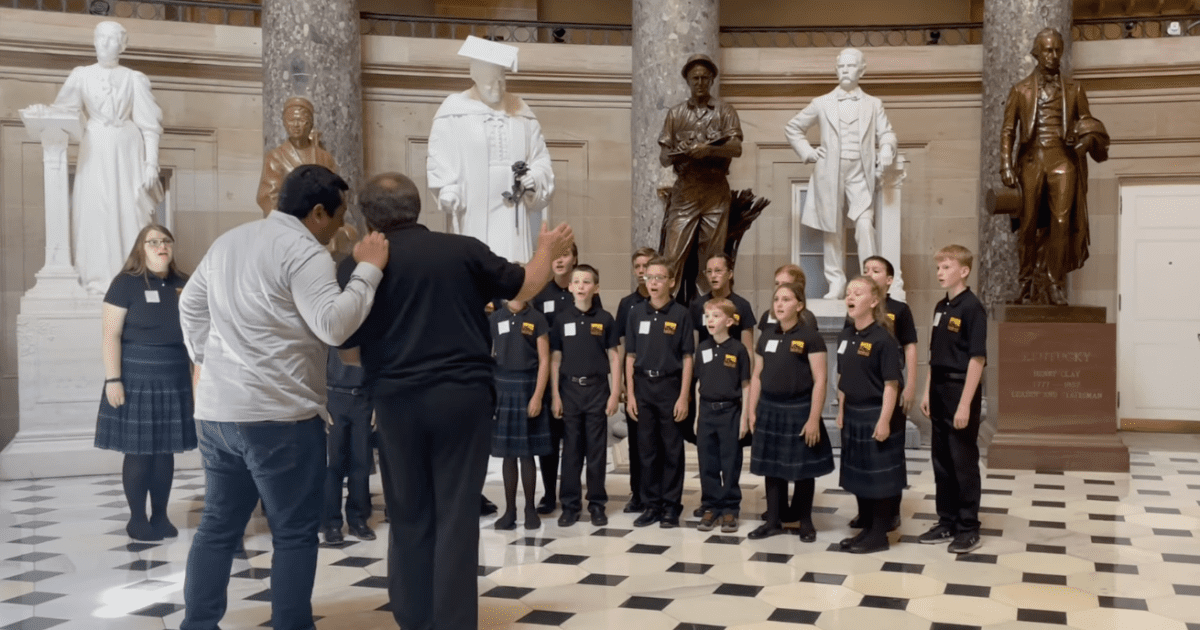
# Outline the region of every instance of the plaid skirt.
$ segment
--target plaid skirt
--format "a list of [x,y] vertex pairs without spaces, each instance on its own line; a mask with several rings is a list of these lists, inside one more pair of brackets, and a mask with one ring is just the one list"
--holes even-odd
[[840,477],[840,487],[857,496],[872,499],[888,498],[901,495],[906,485],[905,435],[902,424],[899,431],[895,430],[895,422],[888,438],[880,443],[873,438],[874,430],[879,418],[881,406],[860,406],[846,405],[843,420]]
[[751,473],[766,477],[773,477],[793,481],[808,479],[825,475],[835,470],[832,449],[824,423],[820,422],[820,442],[811,449],[800,434],[808,420],[812,401],[799,399],[786,401],[771,400],[763,396],[759,400],[756,412],[755,434],[751,446]]
[[147,345],[122,343],[121,372],[126,401],[118,408],[111,407],[102,387],[94,444],[98,448],[138,455],[177,453],[197,448],[189,357],[183,344],[171,345]]
[[548,455],[552,452],[549,420],[549,404],[544,404],[540,414],[532,419],[528,414],[528,404],[536,388],[536,372],[514,372],[497,370],[495,374],[496,400],[495,421],[491,452],[493,457],[526,457]]

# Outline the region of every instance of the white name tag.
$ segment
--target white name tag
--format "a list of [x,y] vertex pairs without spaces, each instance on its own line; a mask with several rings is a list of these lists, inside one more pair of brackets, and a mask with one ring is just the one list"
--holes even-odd
[[938,326],[940,322],[942,316],[942,312],[936,312],[933,321],[933,326]]
[[158,290],[145,290],[145,298],[147,303],[160,303],[160,296]]
[[706,349],[701,351],[702,363],[706,363],[711,362],[713,357],[713,353],[712,349]]
[[765,351],[772,353],[776,352],[779,344],[779,340],[771,339],[773,340],[768,340],[765,347]]
[[510,321],[501,321],[498,325],[498,334],[502,335],[507,334],[510,330]]
[[638,334],[649,334],[651,322],[647,320],[639,322]]
[[550,313],[554,312],[555,308],[555,302],[552,300],[544,303],[543,308],[544,313]]
[[576,324],[573,322],[569,322],[564,324],[564,336],[576,336]]
[[846,348],[848,343],[846,340],[842,340],[838,347],[837,354],[843,354],[843,353]]
[[772,315],[768,315],[767,322],[773,324],[778,322],[774,316]]

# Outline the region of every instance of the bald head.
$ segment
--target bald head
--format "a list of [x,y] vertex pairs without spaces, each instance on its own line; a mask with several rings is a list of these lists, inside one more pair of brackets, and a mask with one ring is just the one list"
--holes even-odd
[[365,186],[359,196],[361,211],[368,224],[375,230],[386,232],[416,222],[420,212],[420,193],[416,185],[405,175],[398,173],[384,173],[375,176]]

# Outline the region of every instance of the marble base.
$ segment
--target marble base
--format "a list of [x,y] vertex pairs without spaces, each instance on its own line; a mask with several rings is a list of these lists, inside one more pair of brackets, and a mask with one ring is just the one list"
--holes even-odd
[[[23,296],[17,322],[20,426],[14,439],[0,454],[0,480],[120,473],[123,454],[94,448],[93,444],[97,412],[103,381],[101,297],[77,294],[54,296],[32,291]],[[177,469],[200,467],[199,455],[194,451],[176,458]]]

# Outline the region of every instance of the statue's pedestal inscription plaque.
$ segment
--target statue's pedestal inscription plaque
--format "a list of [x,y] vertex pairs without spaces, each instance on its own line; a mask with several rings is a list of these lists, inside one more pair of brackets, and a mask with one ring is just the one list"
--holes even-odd
[[1045,470],[1129,471],[1128,450],[1116,436],[1116,325],[1104,323],[1104,309],[1085,307],[1006,307],[997,312],[999,348],[998,430],[988,450],[988,467]]

